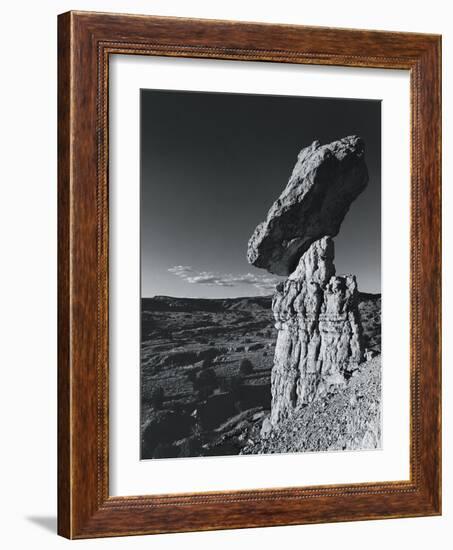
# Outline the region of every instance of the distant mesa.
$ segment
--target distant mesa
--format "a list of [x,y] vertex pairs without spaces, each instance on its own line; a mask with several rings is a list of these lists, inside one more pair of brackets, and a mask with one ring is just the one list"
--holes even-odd
[[270,309],[272,298],[271,296],[242,297],[232,298],[221,298],[215,299],[160,296],[142,297],[142,310],[148,312],[161,312],[165,311],[170,312],[182,312],[201,311],[213,313],[218,313],[230,310],[239,310],[252,311],[255,309]]
[[249,241],[247,255],[249,263],[277,275],[289,276],[297,266],[299,259],[308,249],[313,242],[325,236],[333,237],[338,234],[341,224],[352,203],[365,188],[368,182],[368,171],[365,163],[364,142],[359,136],[349,136],[326,145],[321,145],[319,141],[315,141],[309,146],[301,150],[291,176],[284,190],[271,207],[265,220],[257,226]]

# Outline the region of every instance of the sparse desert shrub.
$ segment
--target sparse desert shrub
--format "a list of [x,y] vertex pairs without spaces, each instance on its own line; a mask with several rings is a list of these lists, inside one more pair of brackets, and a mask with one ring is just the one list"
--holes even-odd
[[207,369],[200,371],[197,377],[197,379],[200,385],[205,386],[215,386],[217,383],[217,376],[213,368],[207,368]]
[[221,389],[226,392],[235,393],[239,392],[243,385],[243,381],[242,376],[238,375],[227,377],[221,379],[220,384]]
[[203,359],[201,367],[204,371],[205,370],[209,368],[212,367],[213,360],[209,357],[208,357],[204,359]]
[[154,388],[151,394],[150,399],[150,403],[154,409],[158,410],[162,408],[165,394],[164,390],[162,387],[158,386],[158,387]]
[[213,388],[208,386],[202,386],[198,388],[198,399],[201,401],[205,401],[209,397],[213,390]]
[[224,348],[210,347],[210,348],[200,351],[197,355],[197,359],[198,361],[206,359],[208,359],[212,360],[226,351],[226,349]]
[[194,370],[190,370],[186,375],[188,380],[193,384],[195,383],[197,376],[197,372]]
[[207,398],[218,385],[218,381],[217,376],[213,368],[209,368],[202,370],[198,373],[194,382],[193,381],[194,390],[198,391],[198,395],[199,399],[203,400]]
[[230,391],[230,388],[229,383],[230,377],[221,377],[219,381],[219,387],[222,392],[226,392]]
[[253,364],[249,359],[245,358],[241,361],[239,370],[242,375],[247,375],[252,373],[253,371]]

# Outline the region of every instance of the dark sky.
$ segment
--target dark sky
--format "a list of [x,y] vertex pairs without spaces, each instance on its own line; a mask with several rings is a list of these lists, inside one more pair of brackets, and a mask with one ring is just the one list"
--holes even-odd
[[352,205],[335,240],[337,273],[356,273],[360,291],[380,292],[381,182],[381,101],[281,96],[141,90],[141,218],[142,296],[165,295],[191,297],[225,297],[270,294],[276,278],[265,271],[249,265],[246,258],[247,242],[257,224],[265,219],[268,210],[286,185],[300,150],[317,139],[323,144],[353,134],[361,135],[366,145],[366,159],[370,176],[368,187]]

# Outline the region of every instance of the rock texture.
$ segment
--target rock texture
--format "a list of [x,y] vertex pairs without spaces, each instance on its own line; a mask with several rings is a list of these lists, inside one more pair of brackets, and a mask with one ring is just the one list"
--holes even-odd
[[305,407],[296,411],[292,416],[275,426],[271,426],[267,417],[263,423],[267,429],[258,434],[258,428],[249,434],[247,445],[241,450],[241,454],[309,452],[355,450],[371,450],[381,448],[381,355],[361,364],[359,368],[343,387],[334,388],[328,395],[321,396]]
[[[363,362],[345,383],[331,388],[325,396],[321,394],[307,405],[295,410],[293,414],[276,426],[270,423],[271,395],[271,380],[277,336],[270,297],[247,297],[223,299],[199,299],[160,297],[142,299],[141,414],[142,459],[171,457],[236,455],[247,446],[250,453],[336,450],[346,448],[363,448],[374,432],[378,435],[380,402],[380,354],[381,302],[380,295],[359,293],[358,299],[364,342],[369,351],[378,355],[369,362]],[[211,359],[218,385],[209,396],[194,389],[194,381],[199,380],[206,369],[206,359]],[[244,358],[250,360],[254,366],[251,374],[240,374],[240,365]],[[157,387],[165,392],[160,406],[150,399]],[[369,371],[374,363],[376,370]]]
[[358,136],[350,136],[323,146],[317,140],[301,151],[286,188],[270,209],[265,221],[258,225],[249,241],[247,255],[250,263],[275,274],[287,276],[294,271],[300,258],[313,242],[327,235],[333,237],[337,235],[341,224],[351,204],[367,185],[368,173],[364,158],[364,143]]
[[298,267],[288,279],[277,288],[272,307],[278,333],[272,373],[272,398],[271,421],[274,426],[296,409],[311,402],[317,396],[330,391],[331,387],[344,385],[346,379],[358,366],[363,359],[363,345],[358,307],[358,294],[355,276],[335,276],[334,255],[334,244],[329,236],[314,242],[300,259]]
[[353,275],[335,276],[333,236],[337,234],[351,204],[367,185],[368,173],[364,157],[364,143],[358,136],[350,136],[323,146],[317,141],[300,152],[291,177],[285,189],[269,211],[266,221],[258,225],[249,242],[247,255],[250,263],[276,274],[289,276],[285,282],[279,284],[273,299],[272,308],[278,334],[271,380],[272,402],[270,422],[274,427],[318,397],[344,385],[352,373],[363,360],[364,348],[358,305],[357,281]]

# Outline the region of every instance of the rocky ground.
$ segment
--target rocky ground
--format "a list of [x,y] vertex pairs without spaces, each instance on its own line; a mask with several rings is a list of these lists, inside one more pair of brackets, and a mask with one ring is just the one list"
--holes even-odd
[[330,393],[320,397],[298,411],[289,419],[280,423],[277,429],[270,429],[265,435],[257,429],[250,432],[248,442],[240,453],[245,454],[282,453],[318,451],[361,450],[380,448],[381,438],[381,417],[380,413],[381,393],[381,359],[380,355],[364,363],[360,367],[345,384],[344,388],[337,388]]
[[[345,387],[314,402],[299,413],[296,423],[273,437],[261,440],[258,435],[263,422],[270,410],[270,377],[277,333],[273,324],[270,297],[260,297],[212,300],[157,297],[142,299],[142,347],[141,402],[142,458],[183,457],[265,452],[285,452],[293,450],[320,450],[365,447],[373,440],[368,425],[374,409],[375,419],[380,409],[380,356],[362,364],[360,371],[350,379]],[[380,295],[361,294],[359,309],[369,358],[380,353]],[[320,434],[329,425],[330,438]],[[299,437],[292,436],[295,429]]]

